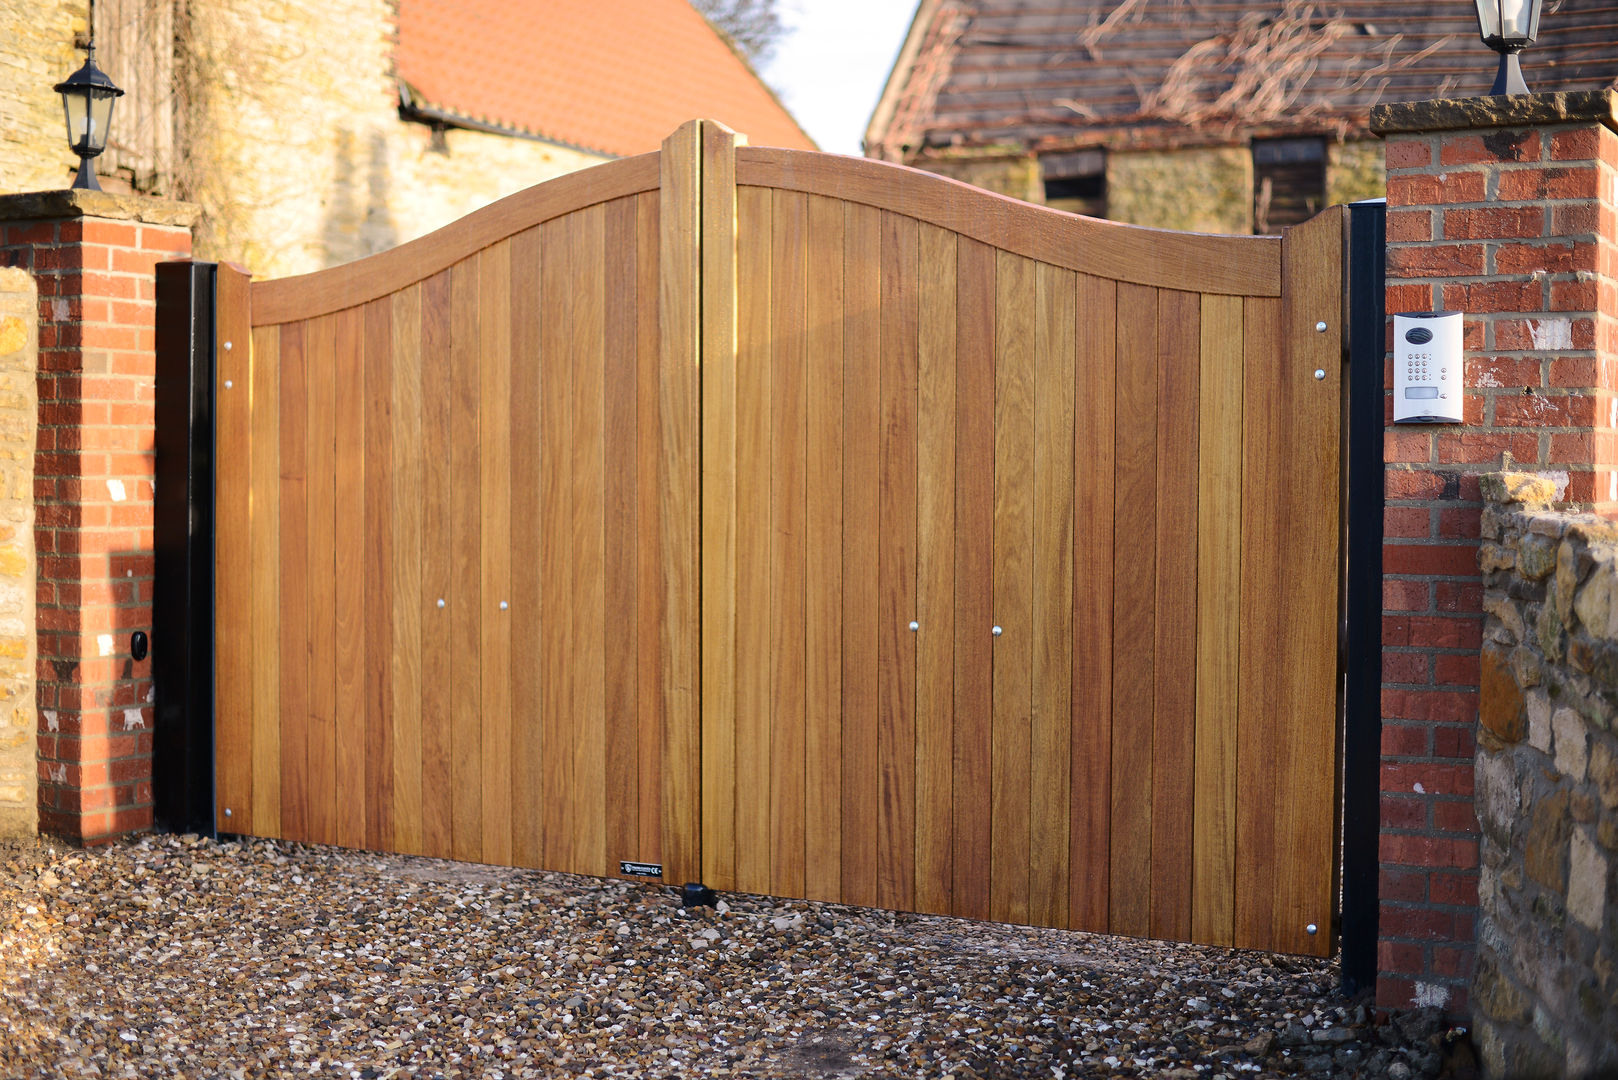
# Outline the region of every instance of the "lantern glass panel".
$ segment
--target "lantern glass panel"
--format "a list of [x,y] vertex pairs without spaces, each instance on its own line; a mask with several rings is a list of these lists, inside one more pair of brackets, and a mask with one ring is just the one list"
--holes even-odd
[[1525,46],[1536,39],[1542,0],[1476,0],[1481,38],[1492,46],[1504,45],[1517,48]]
[[90,149],[97,153],[104,150],[110,129],[111,115],[116,99],[114,94],[98,90],[93,93],[89,104],[90,124],[87,132]]
[[83,145],[87,128],[88,106],[89,92],[76,90],[62,93],[69,145],[77,151]]

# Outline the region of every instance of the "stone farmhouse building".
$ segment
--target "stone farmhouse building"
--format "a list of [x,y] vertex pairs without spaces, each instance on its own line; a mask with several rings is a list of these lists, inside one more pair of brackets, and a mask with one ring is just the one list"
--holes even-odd
[[685,119],[718,118],[760,143],[813,149],[813,143],[730,43],[684,0],[593,0],[589,3],[508,3],[503,0],[95,0],[0,0],[0,194],[67,187],[77,161],[66,148],[61,102],[51,87],[81,64],[93,10],[97,62],[126,93],[115,108],[109,150],[96,162],[104,188],[182,199],[200,206],[195,252],[199,258],[239,262],[261,277],[305,272],[371,254],[426,233],[517,190],[609,159],[651,151]]
[[[1381,103],[1487,94],[1496,60],[1480,41],[1473,3],[1464,0],[1269,0],[1251,5],[1202,0],[1063,0],[1034,6],[1014,0],[922,0],[866,133],[867,156],[909,164],[1035,202],[1136,224],[1211,232],[1275,232],[1330,205],[1383,195],[1383,144],[1367,130],[1370,107]],[[1540,40],[1523,55],[1526,78],[1535,92],[1605,89],[1618,73],[1614,28],[1618,7],[1606,0],[1545,0]]]

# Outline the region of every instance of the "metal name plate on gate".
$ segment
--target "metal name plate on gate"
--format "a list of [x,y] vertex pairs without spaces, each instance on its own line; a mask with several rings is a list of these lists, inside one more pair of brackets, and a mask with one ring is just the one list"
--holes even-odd
[[620,861],[620,874],[632,876],[662,877],[663,873],[662,866],[657,864],[627,861]]

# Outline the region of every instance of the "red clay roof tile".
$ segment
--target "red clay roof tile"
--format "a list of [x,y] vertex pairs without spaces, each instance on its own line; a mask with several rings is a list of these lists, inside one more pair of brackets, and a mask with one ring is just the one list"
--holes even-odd
[[751,144],[813,149],[814,144],[749,66],[686,0],[400,0],[396,67],[416,102],[438,112],[538,136],[574,147],[620,156],[652,151],[680,124],[692,118],[715,118],[747,136]]

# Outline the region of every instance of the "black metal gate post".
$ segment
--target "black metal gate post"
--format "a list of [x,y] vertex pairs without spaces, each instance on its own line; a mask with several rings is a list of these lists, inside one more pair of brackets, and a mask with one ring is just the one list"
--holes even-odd
[[1377,962],[1379,864],[1381,624],[1382,601],[1384,356],[1385,350],[1385,200],[1350,204],[1347,280],[1349,295],[1349,390],[1346,457],[1347,535],[1344,717],[1342,792],[1342,908],[1340,922],[1342,981],[1345,993],[1354,994],[1376,982]]
[[157,265],[155,417],[155,580],[153,602],[152,672],[156,693],[153,775],[154,814],[158,827],[181,832],[214,833],[213,658],[215,263],[174,262]]

